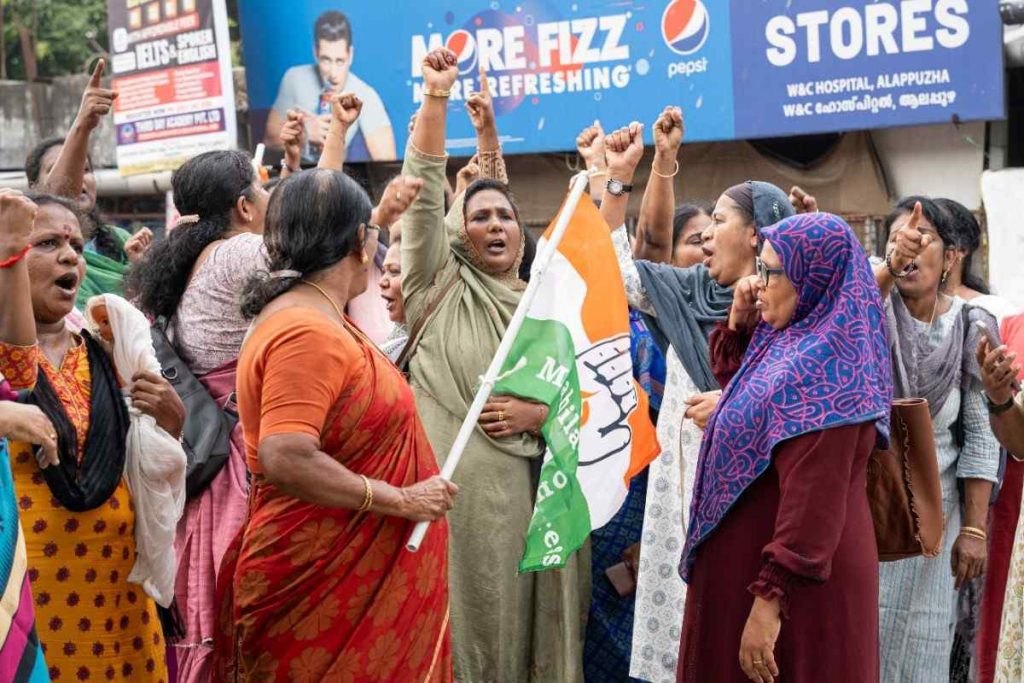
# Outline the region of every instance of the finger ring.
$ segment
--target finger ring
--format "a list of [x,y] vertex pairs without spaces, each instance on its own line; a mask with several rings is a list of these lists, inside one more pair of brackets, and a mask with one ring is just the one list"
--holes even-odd
[[755,665],[763,665],[765,661],[761,660],[754,660],[751,662]]
[[397,201],[401,201],[402,199],[402,195],[401,191],[397,191],[396,193],[396,197]]
[[501,422],[505,422],[505,415],[504,411],[499,411],[498,414],[498,421]]

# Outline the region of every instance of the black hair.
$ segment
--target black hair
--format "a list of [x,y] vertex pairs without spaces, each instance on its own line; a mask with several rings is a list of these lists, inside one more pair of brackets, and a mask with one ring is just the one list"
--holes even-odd
[[314,47],[319,52],[319,41],[334,42],[344,40],[351,49],[353,45],[351,23],[345,14],[336,10],[330,10],[322,13],[317,19],[314,26]]
[[126,288],[136,298],[140,309],[154,317],[162,316],[169,318],[175,314],[197,260],[206,247],[225,236],[231,228],[232,212],[239,197],[252,198],[252,189],[256,176],[248,155],[240,151],[213,151],[200,154],[185,162],[172,176],[173,202],[182,216],[198,215],[198,223],[183,224],[171,231],[168,238],[152,245],[143,260],[132,267],[127,275]]
[[676,248],[686,226],[692,219],[702,214],[710,217],[713,209],[709,202],[701,201],[681,204],[675,211],[673,216],[672,243],[673,250]]
[[[99,215],[98,209],[95,205],[86,215],[78,207],[74,210],[79,219],[84,235],[93,241],[97,253],[120,263],[126,262],[127,258],[120,243],[113,233],[104,223]],[[63,146],[66,140],[64,137],[57,136],[42,140],[29,151],[25,161],[25,172],[30,188],[37,185],[42,174],[42,163],[46,155],[51,149]],[[87,157],[92,168],[92,159]]]
[[936,230],[942,242],[945,249],[955,248],[957,244],[957,236],[952,224],[951,216],[934,200],[925,196],[908,196],[898,201],[893,210],[885,219],[885,231],[887,235],[899,217],[913,213],[915,204],[920,203],[922,207],[922,216],[929,221]]
[[957,201],[946,198],[935,199],[938,205],[947,212],[951,220],[953,228],[957,236],[956,243],[957,248],[965,250],[966,254],[963,259],[961,280],[964,286],[986,295],[990,293],[989,287],[982,278],[973,272],[972,263],[974,254],[981,245],[981,226],[972,212],[966,207]]
[[81,209],[77,203],[65,197],[43,192],[28,192],[25,196],[39,207],[50,206],[58,206],[65,209],[74,215],[80,226],[84,235],[89,218]]
[[65,142],[65,137],[50,137],[40,142],[29,151],[25,161],[25,172],[30,186],[37,184],[42,172],[42,163],[43,159],[49,150],[53,148],[62,146]]
[[530,279],[532,266],[536,256],[536,241],[528,231],[523,229],[524,239],[524,252],[522,261],[519,268],[519,279],[528,283]]
[[491,190],[499,192],[507,199],[511,206],[517,223],[519,223],[519,210],[515,200],[507,184],[495,179],[487,178],[482,178],[471,183],[464,193],[463,198],[463,207],[464,220],[468,213],[468,205],[473,196],[481,192]]
[[241,309],[244,316],[250,318],[257,316],[270,302],[293,287],[300,281],[332,266],[363,247],[359,228],[369,223],[372,207],[369,197],[360,185],[340,170],[312,169],[291,175],[279,184],[268,205],[265,232],[269,271],[297,270],[298,276],[269,278],[266,272],[254,274],[244,286],[241,297]]

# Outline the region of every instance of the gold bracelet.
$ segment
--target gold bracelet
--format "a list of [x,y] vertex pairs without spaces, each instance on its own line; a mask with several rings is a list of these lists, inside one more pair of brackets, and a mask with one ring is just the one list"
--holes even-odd
[[970,536],[977,538],[981,540],[987,540],[987,535],[985,531],[981,529],[975,527],[963,526],[960,530],[960,534]]
[[357,511],[360,513],[369,511],[370,508],[373,502],[373,494],[372,487],[368,478],[364,475],[360,475],[363,480],[365,490],[363,503]]
[[674,172],[670,175],[662,174],[656,170],[653,163],[652,164],[651,172],[655,175],[659,177],[668,179],[673,178],[679,173],[680,169],[680,165],[678,160],[676,160]]
[[451,91],[449,90],[442,90],[425,88],[423,91],[423,95],[432,97],[446,99],[450,97]]

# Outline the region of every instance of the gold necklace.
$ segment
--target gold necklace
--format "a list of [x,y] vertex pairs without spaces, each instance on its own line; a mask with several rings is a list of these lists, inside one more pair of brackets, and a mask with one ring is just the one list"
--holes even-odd
[[321,287],[313,282],[304,279],[299,282],[312,287],[322,295],[330,304],[336,313],[345,329],[359,340],[365,343],[372,349],[376,349],[376,345],[360,330],[356,327],[351,325],[334,299]]
[[332,297],[320,286],[313,282],[303,279],[302,283],[312,287],[316,290],[330,303],[343,325],[346,325],[346,321],[341,309]]

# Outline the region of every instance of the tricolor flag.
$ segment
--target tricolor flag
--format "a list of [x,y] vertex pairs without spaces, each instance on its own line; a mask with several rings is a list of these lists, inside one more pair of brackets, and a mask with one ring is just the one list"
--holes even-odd
[[[542,431],[547,447],[538,487],[534,514],[528,532],[525,552],[518,569],[524,572],[564,566],[570,554],[580,548],[592,530],[607,524],[625,501],[631,478],[643,470],[660,452],[649,416],[647,396],[633,378],[628,311],[624,287],[608,227],[590,198],[583,196],[572,210],[575,191],[562,211],[572,211],[568,226],[542,273],[535,297],[524,297],[525,319],[515,336],[493,391],[545,403],[551,410]],[[537,246],[540,255],[556,233],[556,223],[552,223]]]

